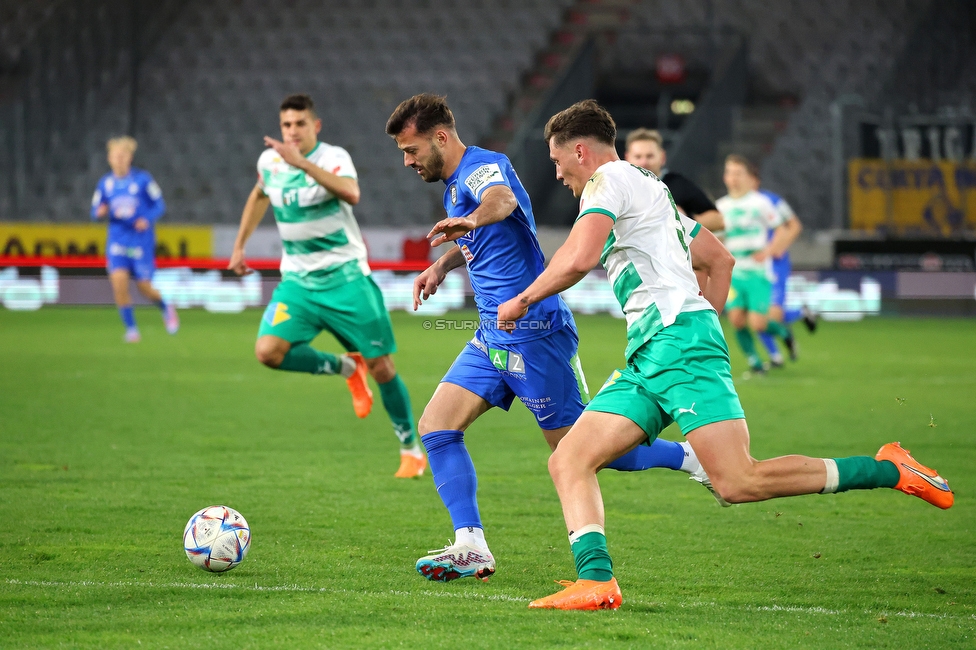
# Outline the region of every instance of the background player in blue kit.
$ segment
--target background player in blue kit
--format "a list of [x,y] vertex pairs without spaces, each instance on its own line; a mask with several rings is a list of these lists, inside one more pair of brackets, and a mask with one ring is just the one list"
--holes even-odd
[[133,138],[126,136],[110,139],[107,144],[108,161],[112,171],[100,179],[92,199],[91,216],[95,220],[108,217],[108,233],[106,245],[107,268],[116,304],[126,329],[125,338],[126,342],[139,342],[140,334],[135,320],[129,288],[129,278],[133,278],[140,293],[160,308],[167,331],[173,335],[179,330],[179,319],[174,306],[166,303],[151,283],[155,268],[155,222],[165,213],[165,205],[160,188],[149,173],[131,166],[137,143]]
[[[810,334],[814,332],[817,324],[814,314],[806,307],[787,309],[785,305],[786,295],[786,285],[792,271],[792,266],[788,248],[781,256],[772,258],[772,271],[774,276],[768,318],[787,325],[802,319]],[[790,236],[789,242],[793,243],[802,230],[802,225],[792,208],[783,197],[760,187],[760,177],[750,175],[756,190],[770,200],[776,209],[783,217]],[[783,358],[774,336],[766,332],[760,332],[758,336],[766,348],[773,366],[778,367],[783,365]],[[797,356],[795,340],[791,338],[792,346],[787,346],[791,359],[795,361]],[[769,232],[769,239],[772,239],[774,230]]]
[[[404,164],[416,170],[425,182],[445,182],[444,205],[449,217],[436,224],[429,234],[433,247],[452,240],[457,246],[418,276],[414,283],[414,309],[435,292],[449,271],[466,264],[482,324],[445,375],[420,418],[419,429],[438,492],[451,515],[456,537],[454,544],[417,560],[417,570],[430,580],[447,581],[463,577],[486,578],[495,572],[495,561],[486,543],[476,497],[477,483],[475,469],[463,441],[463,431],[494,405],[508,410],[516,396],[532,411],[550,447],[554,449],[582,412],[588,392],[577,353],[578,337],[572,314],[558,294],[535,304],[511,335],[496,329],[498,305],[535,280],[544,271],[544,257],[536,237],[530,199],[505,155],[475,147],[465,147],[457,135],[454,118],[443,97],[423,93],[400,103],[385,127],[404,154]],[[637,448],[608,465],[613,469],[634,470],[663,467],[693,472],[701,468],[689,446],[663,440],[658,446]]]

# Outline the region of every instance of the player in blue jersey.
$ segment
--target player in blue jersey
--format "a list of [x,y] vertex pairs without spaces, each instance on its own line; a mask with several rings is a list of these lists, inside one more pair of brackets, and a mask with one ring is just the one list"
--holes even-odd
[[[544,270],[544,257],[537,239],[530,200],[506,156],[476,147],[466,147],[457,136],[454,118],[443,97],[423,93],[400,103],[385,127],[404,154],[404,164],[416,170],[425,182],[445,182],[444,205],[448,218],[437,223],[429,234],[433,247],[452,240],[457,245],[417,277],[414,283],[414,309],[435,293],[449,271],[466,264],[481,322],[475,336],[463,349],[439,385],[420,418],[419,427],[437,490],[450,514],[456,535],[454,544],[419,559],[415,568],[429,580],[446,581],[469,576],[485,579],[495,572],[495,561],[486,542],[476,497],[477,483],[475,469],[463,441],[464,432],[480,415],[497,406],[507,411],[517,396],[533,414],[552,450],[581,414],[588,392],[577,352],[578,338],[572,313],[558,295],[536,303],[511,334],[497,330],[497,305],[532,283]],[[693,474],[702,470],[688,443],[661,441],[658,445],[638,448],[610,463],[607,467],[628,471],[664,466]]]
[[151,282],[155,269],[155,222],[165,213],[165,205],[160,188],[148,172],[131,166],[137,143],[133,138],[125,136],[111,139],[107,143],[108,161],[112,171],[100,179],[92,199],[91,216],[93,220],[108,218],[108,233],[106,245],[107,268],[116,304],[126,329],[125,338],[126,342],[139,342],[140,336],[133,310],[128,281],[134,278],[138,291],[161,310],[166,330],[174,335],[179,328],[179,319],[174,307],[164,301]]
[[[792,269],[788,247],[781,256],[772,258],[772,267],[773,279],[770,306],[767,317],[787,326],[801,319],[811,334],[815,331],[817,323],[814,315],[806,306],[786,309],[786,285]],[[749,174],[754,189],[769,199],[785,221],[784,225],[788,231],[788,245],[792,244],[802,231],[802,225],[792,208],[782,197],[766,189],[760,189],[760,176]],[[782,367],[784,362],[783,356],[778,347],[775,337],[767,332],[760,332],[758,335],[769,355],[772,367]],[[791,337],[784,341],[791,359],[796,361],[797,353],[795,339]],[[770,230],[768,235],[769,241],[773,238],[774,230]]]

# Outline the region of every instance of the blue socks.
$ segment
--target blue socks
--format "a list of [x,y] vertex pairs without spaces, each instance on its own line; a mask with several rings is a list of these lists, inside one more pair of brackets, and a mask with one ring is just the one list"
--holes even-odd
[[421,440],[427,452],[429,464],[438,493],[449,512],[455,530],[467,527],[483,528],[476,499],[477,483],[476,472],[463,440],[463,432],[456,430],[441,430],[422,435]]
[[136,321],[134,315],[133,306],[128,305],[123,307],[119,307],[118,310],[121,318],[126,328],[136,328]]
[[676,470],[680,470],[684,461],[685,455],[683,447],[676,442],[655,438],[651,445],[639,445],[634,449],[610,463],[605,467],[621,471],[641,471],[652,468],[661,467]]
[[761,332],[757,334],[768,352],[771,358],[775,358],[781,355],[775,337],[771,334],[767,332]]

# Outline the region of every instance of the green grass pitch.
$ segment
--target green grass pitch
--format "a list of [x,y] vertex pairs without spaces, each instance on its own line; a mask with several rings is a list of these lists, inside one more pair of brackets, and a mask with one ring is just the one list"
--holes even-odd
[[[974,648],[976,638],[976,326],[965,320],[883,319],[824,325],[814,337],[799,332],[802,360],[766,377],[742,380],[743,359],[733,350],[733,363],[757,458],[797,452],[814,456],[873,455],[881,444],[897,439],[950,481],[957,505],[945,512],[890,489],[787,499],[721,509],[703,488],[675,472],[602,473],[609,543],[625,604],[616,612],[543,612],[527,610],[528,601],[557,589],[552,580],[575,578],[557,499],[546,470],[547,449],[528,411],[490,412],[469,431],[467,441],[479,473],[479,498],[499,573],[488,582],[428,583],[413,570],[416,558],[447,542],[453,531],[429,476],[408,482],[392,478],[398,462],[396,439],[379,403],[366,421],[354,418],[344,381],[268,370],[259,365],[252,352],[260,311],[225,316],[185,310],[181,333],[169,338],[153,310],[138,310],[143,343],[126,346],[114,309],[45,308],[35,313],[0,312],[0,647],[397,647]],[[181,548],[181,530],[193,511],[222,503],[242,511],[252,527],[253,544],[246,562],[227,574],[207,574],[189,564]],[[471,331],[427,331],[421,317],[398,313],[393,316],[400,349],[396,359],[418,414]],[[579,318],[582,361],[593,391],[622,359],[624,323],[596,316]],[[336,343],[325,335],[315,344],[336,350]]]

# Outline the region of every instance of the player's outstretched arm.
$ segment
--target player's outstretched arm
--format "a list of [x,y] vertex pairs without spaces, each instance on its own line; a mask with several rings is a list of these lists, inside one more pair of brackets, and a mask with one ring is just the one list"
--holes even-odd
[[109,213],[109,207],[105,196],[102,189],[102,183],[100,181],[95,190],[92,200],[92,204],[90,212],[90,216],[92,220],[97,220],[106,217]]
[[784,224],[777,228],[772,239],[769,243],[770,254],[774,257],[779,258],[786,252],[798,237],[802,231],[802,225],[799,219],[794,216],[786,221]]
[[704,297],[715,309],[718,313],[722,312],[728,297],[734,258],[721,242],[707,229],[702,228],[691,242],[690,249],[693,267],[699,280],[699,284]]
[[724,217],[722,215],[718,210],[713,209],[701,213],[694,216],[694,219],[704,227],[710,231],[715,232],[724,231],[725,227]]
[[586,276],[599,262],[604,245],[615,223],[610,217],[600,213],[589,213],[578,219],[565,243],[556,253],[543,273],[520,294],[499,306],[498,311],[498,327],[511,332],[515,325],[515,321],[525,315],[530,305],[570,288]]
[[450,271],[465,264],[463,255],[459,248],[455,247],[451,251],[443,255],[429,267],[415,278],[413,286],[413,308],[415,312],[423,302],[436,293],[436,290]]
[[499,222],[511,215],[518,206],[517,200],[511,189],[504,185],[496,185],[486,188],[481,195],[481,204],[472,213],[465,217],[445,219],[437,223],[427,235],[427,239],[434,238],[431,242],[431,246],[437,246],[443,243],[456,240],[476,228]]
[[347,176],[340,176],[330,172],[314,164],[301,154],[297,146],[287,144],[265,135],[264,141],[267,146],[274,149],[286,163],[303,171],[320,185],[335,196],[351,205],[357,205],[360,199],[360,190],[357,179]]
[[135,229],[140,232],[144,232],[154,225],[162,217],[166,210],[166,205],[159,186],[152,177],[149,177],[147,182],[143,190],[143,194],[145,199],[141,206],[135,222]]
[[239,275],[245,275],[253,272],[247,266],[245,260],[245,249],[246,243],[262,219],[271,201],[258,184],[254,186],[248,198],[244,208],[238,233],[228,268]]

